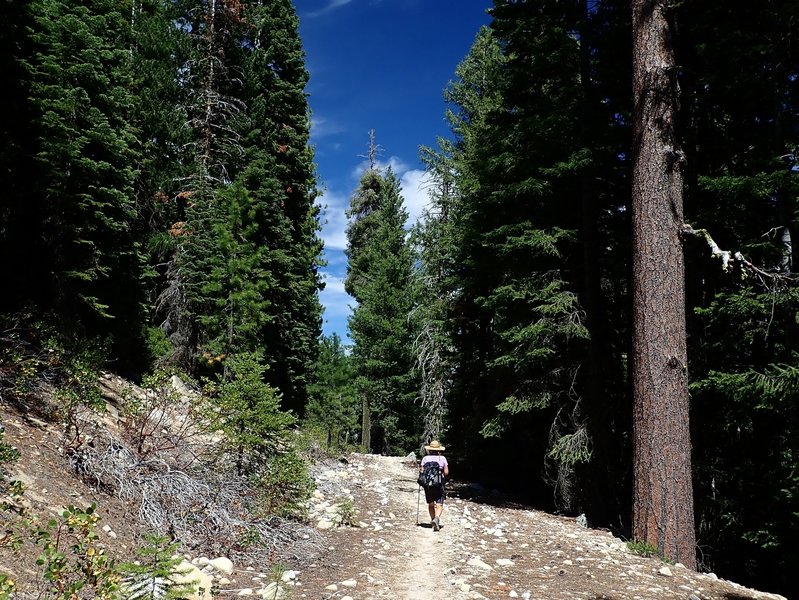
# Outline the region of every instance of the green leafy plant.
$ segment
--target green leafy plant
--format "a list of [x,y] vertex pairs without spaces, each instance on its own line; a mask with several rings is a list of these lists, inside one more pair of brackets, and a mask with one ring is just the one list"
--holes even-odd
[[269,583],[265,587],[261,596],[267,600],[285,600],[290,597],[290,593],[286,586],[282,585],[283,579],[286,569],[281,563],[275,563],[271,565],[268,579]]
[[16,584],[13,580],[4,575],[0,575],[0,600],[8,600],[14,592],[16,588]]
[[106,555],[104,549],[98,547],[95,529],[99,517],[96,511],[96,506],[93,504],[85,509],[70,506],[66,507],[59,519],[52,519],[43,527],[34,532],[34,542],[41,547],[41,552],[36,562],[40,567],[46,589],[41,597],[54,600],[73,600],[90,594],[94,599],[111,600],[117,597],[121,575],[113,560]]
[[126,394],[124,405],[125,418],[123,426],[127,436],[139,456],[144,459],[152,455],[187,447],[192,442],[192,438],[198,438],[201,432],[196,425],[196,413],[199,407],[190,402],[183,403],[184,399],[172,383],[171,379],[173,374],[171,370],[160,369],[142,379],[142,384],[145,394]]
[[171,354],[175,350],[167,335],[159,327],[147,327],[145,331],[147,352],[151,363],[154,363]]
[[19,459],[20,455],[19,451],[17,449],[3,441],[5,433],[4,427],[0,423],[0,484],[2,484],[4,480],[4,468],[8,465],[13,465]]
[[256,473],[263,462],[276,454],[281,446],[289,427],[296,421],[292,414],[280,410],[280,393],[262,380],[267,369],[259,353],[243,353],[225,358],[224,372],[206,388],[210,405],[209,415],[213,429],[222,430],[226,442],[221,447],[235,456],[236,471],[239,475]]
[[79,350],[65,353],[63,357],[63,380],[56,394],[58,402],[58,415],[64,426],[65,443],[67,447],[76,448],[83,444],[84,411],[104,412],[105,404],[100,392],[98,381],[99,368],[102,363],[102,352],[99,347],[90,345]]

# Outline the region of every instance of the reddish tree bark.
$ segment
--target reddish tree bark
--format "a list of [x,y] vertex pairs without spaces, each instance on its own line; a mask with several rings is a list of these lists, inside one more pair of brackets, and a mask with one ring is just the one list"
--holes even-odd
[[632,0],[633,26],[634,164],[632,194],[633,256],[633,331],[632,358],[634,458],[633,505],[633,537],[655,545],[664,556],[678,561],[690,568],[696,567],[688,398],[683,249],[679,235],[683,224],[683,156],[676,138],[675,123],[677,112],[678,85],[668,15],[670,0]]

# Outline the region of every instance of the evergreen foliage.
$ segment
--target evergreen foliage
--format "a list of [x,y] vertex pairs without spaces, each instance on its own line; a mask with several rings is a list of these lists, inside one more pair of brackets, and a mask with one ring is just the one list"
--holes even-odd
[[183,598],[193,592],[193,587],[190,583],[176,584],[173,578],[182,559],[177,553],[178,544],[169,542],[168,538],[151,533],[144,536],[145,545],[141,546],[137,551],[139,558],[135,563],[122,563],[119,568],[122,578],[120,589],[128,600],[169,600]]
[[[399,181],[390,169],[383,175],[372,168],[361,177],[361,184],[353,195],[350,213],[352,221],[348,229],[348,254],[353,260],[348,267],[348,281],[359,304],[350,318],[349,325],[355,345],[352,356],[356,392],[364,404],[372,430],[362,432],[364,443],[371,439],[371,447],[387,454],[401,453],[416,446],[421,425],[420,412],[414,402],[416,398],[416,378],[413,368],[412,344],[414,333],[409,317],[413,308],[415,295],[412,275],[413,259],[404,229],[407,213],[402,205]],[[369,198],[370,209],[365,208],[363,198]]]
[[244,79],[242,98],[246,105],[247,131],[242,133],[244,163],[239,178],[253,198],[261,225],[260,240],[269,250],[268,270],[274,280],[266,298],[268,303],[267,318],[261,331],[261,340],[270,369],[267,375],[269,382],[281,391],[285,407],[301,415],[308,400],[309,371],[317,355],[321,323],[321,308],[317,293],[322,286],[318,271],[321,264],[322,243],[319,237],[319,209],[314,203],[317,193],[312,149],[309,144],[310,122],[305,88],[308,78],[298,31],[298,18],[290,0],[276,0],[271,2],[250,2],[245,9],[247,28],[241,44],[246,53],[241,62]]
[[226,357],[224,371],[209,388],[212,399],[211,413],[214,417],[215,427],[224,433],[229,452],[234,457],[237,474],[255,473],[280,449],[288,428],[295,423],[295,417],[281,410],[279,395],[276,390],[264,382],[264,373],[267,369],[258,353],[242,353]]
[[[566,116],[575,111],[579,92],[576,43],[561,5],[546,2],[543,7],[499,2],[495,4],[493,30],[480,32],[470,54],[458,68],[459,79],[446,93],[452,107],[449,114],[457,144],[443,148],[442,156],[451,157],[454,182],[457,200],[446,218],[455,222],[447,265],[451,270],[451,342],[456,358],[450,394],[451,432],[468,469],[483,470],[493,458],[491,437],[510,445],[523,456],[543,456],[550,430],[563,425],[565,434],[582,425],[572,420],[580,396],[568,396],[587,334],[577,297],[574,264],[577,255],[575,209],[579,200],[577,175],[585,158],[576,142],[578,124]],[[545,35],[532,37],[525,32],[539,29]]]
[[312,427],[319,428],[324,436],[328,450],[356,440],[354,434],[358,427],[360,407],[353,385],[354,371],[349,357],[340,337],[335,333],[328,337],[321,337],[319,356],[314,366],[313,375],[313,382],[309,387],[309,400],[306,410],[306,423]]
[[41,236],[34,236],[42,248],[32,253],[42,259],[47,274],[35,273],[47,280],[46,297],[34,299],[46,308],[54,308],[65,323],[78,331],[85,328],[89,334],[112,334],[117,353],[129,355],[139,349],[142,318],[140,285],[141,267],[139,250],[127,227],[135,215],[132,190],[134,173],[131,167],[136,161],[136,141],[129,121],[134,100],[130,92],[129,26],[115,3],[101,0],[87,3],[67,1],[30,2],[34,23],[31,54],[26,63],[34,125],[36,182],[32,200],[41,224]]

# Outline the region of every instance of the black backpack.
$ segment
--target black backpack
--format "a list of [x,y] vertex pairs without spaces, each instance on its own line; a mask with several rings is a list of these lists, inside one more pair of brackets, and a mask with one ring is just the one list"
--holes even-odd
[[437,463],[432,461],[425,464],[418,478],[417,483],[427,490],[434,490],[441,489],[444,484],[444,476],[443,471]]

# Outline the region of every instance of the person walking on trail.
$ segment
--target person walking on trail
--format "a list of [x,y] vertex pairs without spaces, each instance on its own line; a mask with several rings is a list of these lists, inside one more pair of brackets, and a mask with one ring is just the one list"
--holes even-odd
[[[441,485],[424,485],[425,493],[425,498],[427,503],[432,526],[435,532],[440,530],[440,519],[443,509],[443,505],[445,494],[445,485],[446,479],[449,475],[448,461],[442,453],[445,449],[438,440],[434,440],[424,447],[428,454],[422,458],[419,469],[421,478],[429,470],[439,471],[440,475],[437,479]],[[433,473],[431,475],[438,475],[438,473]],[[429,478],[435,480],[433,476]]]

